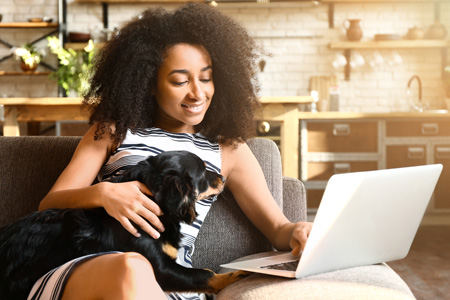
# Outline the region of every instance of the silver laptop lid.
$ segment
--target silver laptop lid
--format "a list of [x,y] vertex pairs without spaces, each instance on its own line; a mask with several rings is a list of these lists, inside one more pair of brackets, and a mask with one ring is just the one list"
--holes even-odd
[[407,255],[442,170],[442,164],[422,166],[334,175],[329,181],[324,194],[307,244],[296,272],[296,277],[301,277],[351,267],[379,263],[403,258]]

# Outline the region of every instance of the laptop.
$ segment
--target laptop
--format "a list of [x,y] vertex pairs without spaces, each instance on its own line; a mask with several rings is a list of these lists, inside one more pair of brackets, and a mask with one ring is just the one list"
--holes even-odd
[[305,248],[300,257],[295,257],[289,252],[278,252],[268,257],[240,261],[222,265],[222,267],[292,278],[299,278],[322,273],[359,266],[375,264],[404,258],[408,253],[433,192],[443,167],[441,164],[429,165],[333,175],[328,182]]

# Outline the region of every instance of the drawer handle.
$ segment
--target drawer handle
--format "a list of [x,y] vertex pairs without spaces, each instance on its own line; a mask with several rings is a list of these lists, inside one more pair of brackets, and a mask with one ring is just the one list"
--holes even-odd
[[450,147],[437,147],[436,150],[436,158],[441,159],[450,159]]
[[408,147],[408,151],[407,156],[409,159],[422,159],[425,157],[425,153],[424,148],[420,147]]
[[351,168],[349,163],[335,163],[334,166],[334,174],[348,173],[351,172]]
[[439,129],[438,124],[434,123],[425,123],[423,124],[422,125],[422,134],[427,135],[431,135],[438,134]]
[[349,124],[334,124],[333,129],[333,135],[336,136],[346,136],[350,135],[350,128]]

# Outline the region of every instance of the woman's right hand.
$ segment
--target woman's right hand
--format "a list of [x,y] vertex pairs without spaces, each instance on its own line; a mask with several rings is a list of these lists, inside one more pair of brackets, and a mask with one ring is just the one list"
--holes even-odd
[[164,227],[158,217],[162,215],[162,211],[158,205],[147,196],[152,196],[151,192],[143,183],[136,181],[118,183],[102,182],[97,184],[101,187],[102,205],[109,215],[110,215],[120,222],[124,228],[136,237],[140,236],[136,227],[131,222],[133,222],[152,237],[156,239],[160,238],[160,232],[164,232]]
[[[148,197],[152,194],[145,185],[137,181],[119,183],[103,182],[91,185],[103,165],[115,150],[117,145],[111,140],[109,130],[100,139],[96,139],[97,124],[94,124],[80,141],[71,160],[59,177],[49,192],[40,203],[39,210],[51,208],[78,208],[87,209],[97,207],[104,207],[107,213],[119,221],[126,230],[137,237],[140,236],[137,229],[132,222],[153,237],[158,239],[164,228],[158,217],[162,214],[160,207]],[[113,125],[110,132],[115,132]]]

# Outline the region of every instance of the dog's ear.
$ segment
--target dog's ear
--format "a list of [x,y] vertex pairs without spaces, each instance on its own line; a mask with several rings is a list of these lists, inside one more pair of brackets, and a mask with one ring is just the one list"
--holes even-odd
[[176,172],[173,173],[169,172],[163,175],[163,188],[164,194],[161,200],[161,206],[164,206],[163,211],[170,213],[179,220],[189,224],[193,222],[197,216],[195,209],[195,204],[196,196],[194,188],[191,185],[191,180],[189,174],[184,174],[181,176]]
[[150,157],[141,161],[135,166],[130,167],[121,174],[113,178],[111,181],[116,183],[119,182],[138,181],[142,183],[147,186],[152,193],[157,191],[153,191],[153,187],[158,185],[158,175],[156,170],[153,164],[153,157]]

